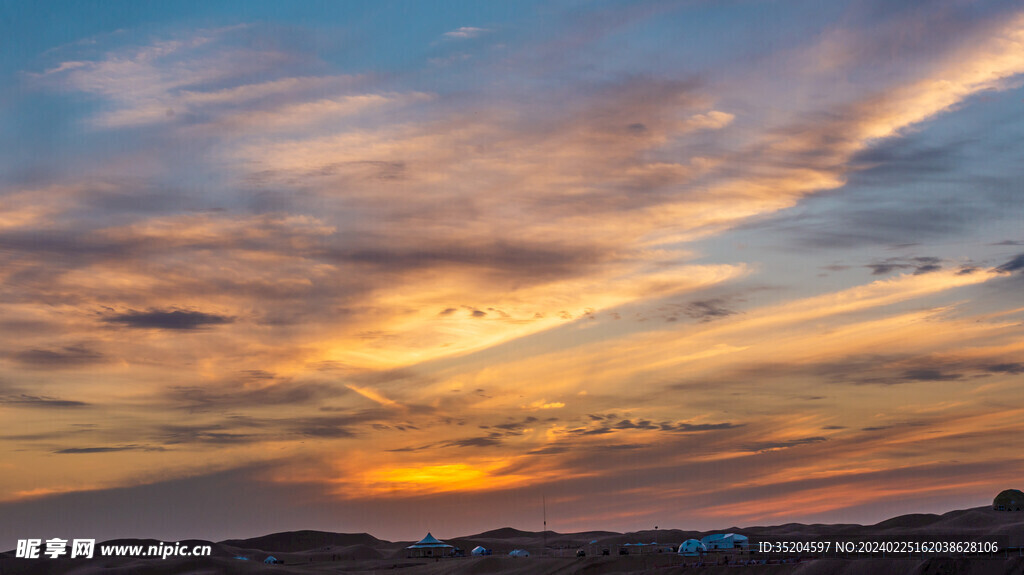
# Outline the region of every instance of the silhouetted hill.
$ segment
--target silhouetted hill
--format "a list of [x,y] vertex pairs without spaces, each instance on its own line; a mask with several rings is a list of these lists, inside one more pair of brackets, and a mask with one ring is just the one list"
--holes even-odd
[[365,533],[346,534],[307,530],[302,531],[282,532],[249,539],[232,539],[219,542],[222,544],[240,548],[282,552],[295,552],[320,549],[326,547],[347,547],[357,545],[372,547],[389,543]]
[[935,514],[909,514],[889,519],[878,523],[869,527],[879,529],[888,529],[892,528],[903,529],[914,529],[927,526],[932,524],[939,520],[942,516]]
[[[530,538],[543,536],[542,532],[532,532],[524,531],[509,527],[504,527],[469,536],[463,537],[465,539],[506,539],[530,537]],[[557,535],[556,533],[549,531],[548,535]]]

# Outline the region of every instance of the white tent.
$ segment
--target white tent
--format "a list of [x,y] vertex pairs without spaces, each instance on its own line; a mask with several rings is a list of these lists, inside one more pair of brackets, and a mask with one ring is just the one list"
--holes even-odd
[[490,555],[491,551],[481,546],[477,546],[471,550],[471,556],[481,556]]
[[528,551],[521,549],[515,549],[509,553],[509,556],[514,557],[529,557],[530,555]]
[[728,535],[732,541],[733,547],[739,547],[737,548],[747,549],[749,546],[749,540],[746,536],[739,534],[732,533]]
[[265,564],[278,564],[280,561],[273,556],[268,556],[264,561]]
[[688,539],[681,544],[678,549],[678,554],[686,556],[696,556],[707,551],[707,547],[702,542],[695,539]]
[[703,537],[701,541],[709,550],[728,549],[740,548],[745,549],[749,546],[748,538],[740,534],[732,533],[727,533],[723,534],[714,534]]

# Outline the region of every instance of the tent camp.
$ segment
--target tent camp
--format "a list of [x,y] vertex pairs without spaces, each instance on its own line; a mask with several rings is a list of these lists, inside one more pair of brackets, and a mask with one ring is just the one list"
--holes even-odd
[[697,556],[707,551],[706,547],[702,542],[695,539],[688,539],[681,544],[678,549],[678,554],[685,556]]
[[701,541],[708,550],[733,549],[737,548],[742,549],[746,549],[749,544],[748,537],[734,533],[726,533],[724,534],[714,534],[703,537]]
[[491,551],[481,546],[477,546],[471,550],[471,556],[483,556],[490,555]]
[[408,557],[445,557],[453,555],[455,551],[455,547],[437,539],[429,533],[420,541],[406,548]]
[[515,549],[509,553],[509,556],[514,557],[529,557],[530,555],[528,551],[521,549]]

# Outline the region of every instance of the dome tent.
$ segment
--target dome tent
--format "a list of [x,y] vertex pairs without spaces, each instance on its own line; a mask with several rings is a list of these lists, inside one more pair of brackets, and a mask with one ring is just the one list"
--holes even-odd
[[680,544],[677,554],[687,556],[697,556],[707,551],[706,546],[701,541],[694,539],[689,539]]
[[993,505],[993,510],[1000,511],[1020,511],[1024,510],[1024,492],[1016,489],[1008,489],[1001,492],[994,498]]
[[477,546],[471,550],[471,556],[481,556],[490,555],[491,551],[481,546]]
[[509,553],[509,556],[514,557],[529,557],[530,555],[528,551],[521,549],[515,549]]

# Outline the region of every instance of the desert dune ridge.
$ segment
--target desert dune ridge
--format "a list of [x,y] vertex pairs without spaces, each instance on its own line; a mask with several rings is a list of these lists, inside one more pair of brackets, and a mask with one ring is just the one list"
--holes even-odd
[[[1000,512],[984,507],[937,514],[914,514],[898,516],[872,525],[791,523],[774,526],[731,527],[713,531],[662,529],[622,533],[599,531],[569,533],[528,531],[506,527],[471,535],[437,538],[465,553],[467,557],[413,558],[407,548],[416,541],[386,541],[365,533],[338,533],[308,530],[274,533],[257,537],[216,542],[188,540],[183,545],[211,545],[212,556],[200,558],[96,557],[92,559],[17,559],[13,550],[0,555],[0,574],[13,575],[36,573],[87,575],[261,573],[374,573],[381,571],[419,575],[450,573],[517,575],[521,574],[715,572],[742,562],[743,572],[766,573],[1017,573],[1024,571],[1024,513]],[[1000,546],[998,553],[962,554],[873,554],[758,553],[758,543],[786,541],[994,541]],[[682,542],[715,533],[738,533],[747,537],[754,552],[714,551],[700,557],[683,557],[674,552]],[[118,539],[97,544],[97,552],[102,545],[157,545],[161,542],[149,539]],[[487,548],[492,554],[482,557],[468,556],[475,547]],[[527,550],[531,557],[517,558],[508,556],[513,549]],[[279,564],[263,563],[272,556]]]

